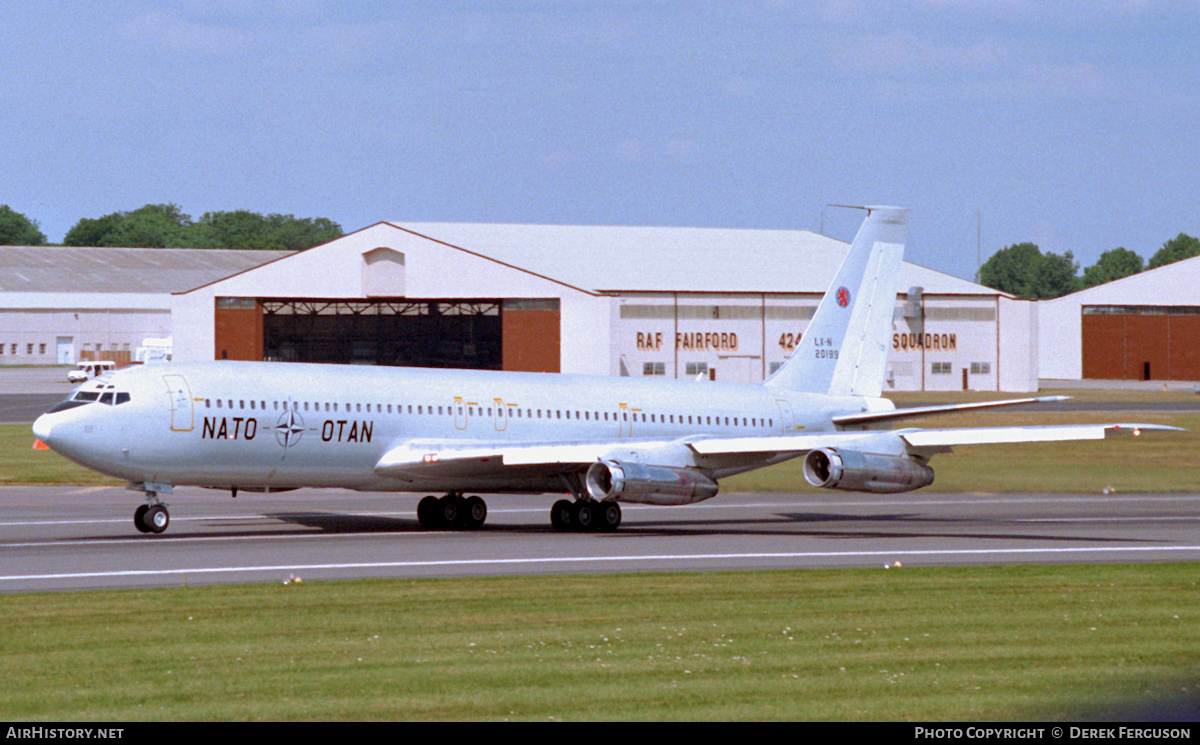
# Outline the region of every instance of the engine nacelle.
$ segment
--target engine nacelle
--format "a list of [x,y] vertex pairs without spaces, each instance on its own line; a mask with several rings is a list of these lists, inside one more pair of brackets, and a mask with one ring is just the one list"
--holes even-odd
[[820,448],[809,452],[803,461],[803,470],[806,480],[813,486],[846,490],[885,493],[895,493],[915,490],[931,484],[934,479],[934,472],[929,466],[909,456],[866,453],[832,448]]
[[614,499],[624,502],[663,505],[684,505],[706,500],[716,495],[719,487],[716,481],[696,469],[626,463],[611,460],[594,463],[590,466],[585,477],[585,485],[589,496],[599,501]]

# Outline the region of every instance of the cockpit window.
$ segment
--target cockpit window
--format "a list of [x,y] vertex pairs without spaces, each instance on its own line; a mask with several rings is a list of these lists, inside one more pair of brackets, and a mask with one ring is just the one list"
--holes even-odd
[[72,392],[69,397],[52,408],[49,413],[62,411],[97,402],[108,405],[119,405],[131,401],[131,395],[127,392],[115,390],[115,386],[99,381],[91,381]]

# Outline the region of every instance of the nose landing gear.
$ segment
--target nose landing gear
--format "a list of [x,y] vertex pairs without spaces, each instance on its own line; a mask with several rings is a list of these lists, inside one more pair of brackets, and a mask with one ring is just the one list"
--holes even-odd
[[163,533],[169,525],[170,517],[166,504],[160,501],[158,494],[172,492],[172,486],[164,484],[147,484],[130,484],[129,488],[138,491],[143,491],[146,495],[147,502],[136,509],[134,515],[134,526],[140,533]]
[[162,533],[167,529],[170,519],[169,513],[166,505],[157,501],[152,504],[145,504],[138,507],[134,515],[134,525],[139,532],[146,533]]

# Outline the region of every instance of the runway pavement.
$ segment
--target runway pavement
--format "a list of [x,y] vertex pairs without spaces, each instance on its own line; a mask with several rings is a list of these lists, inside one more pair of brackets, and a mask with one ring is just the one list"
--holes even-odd
[[308,581],[359,578],[399,578],[787,568],[960,566],[1035,563],[1114,563],[1200,560],[1200,494],[1118,495],[1007,495],[922,493],[892,496],[845,493],[725,494],[699,505],[669,508],[626,506],[623,527],[615,534],[558,534],[549,526],[550,497],[490,496],[488,523],[477,532],[433,532],[420,529],[415,516],[416,496],[313,490],[230,498],[227,492],[179,488],[170,501],[172,524],[164,535],[139,535],[131,522],[140,495],[112,487],[0,487],[0,592],[73,590],[87,588],[158,587],[247,582],[282,582],[296,576]]

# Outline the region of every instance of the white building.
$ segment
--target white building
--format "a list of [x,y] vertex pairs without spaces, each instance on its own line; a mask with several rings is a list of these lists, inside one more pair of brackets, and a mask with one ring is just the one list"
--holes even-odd
[[[175,295],[172,307],[176,359],[273,359],[371,364],[404,364],[640,376],[695,377],[742,381],[759,381],[788,357],[849,248],[848,244],[806,231],[383,222],[311,249]],[[889,387],[896,390],[1037,390],[1037,305],[952,276],[905,262],[900,287],[915,289],[898,296],[888,371]]]
[[84,359],[109,359],[127,363],[144,338],[171,336],[171,294],[254,266],[290,252],[188,249],[85,248],[0,246],[0,365],[71,364]]
[[1048,379],[1200,380],[1200,257],[1181,261],[1041,303],[1038,310],[1039,335],[1043,343],[1039,358],[1039,376]]

